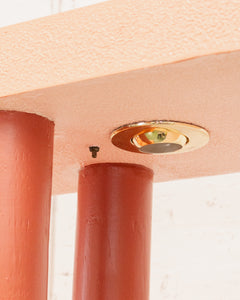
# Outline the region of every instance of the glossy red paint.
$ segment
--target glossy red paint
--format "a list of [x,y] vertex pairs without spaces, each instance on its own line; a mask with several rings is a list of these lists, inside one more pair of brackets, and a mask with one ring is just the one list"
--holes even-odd
[[50,215],[50,207],[52,168],[54,123],[47,119],[34,114],[29,114],[21,112],[5,111],[0,111],[0,299],[29,300],[47,300],[48,258],[49,229]]
[[75,262],[74,285],[73,300],[149,300],[150,242],[151,232],[152,188],[153,172],[145,167],[129,164],[110,164],[96,164],[87,166],[80,172],[79,181],[79,192],[78,215]]

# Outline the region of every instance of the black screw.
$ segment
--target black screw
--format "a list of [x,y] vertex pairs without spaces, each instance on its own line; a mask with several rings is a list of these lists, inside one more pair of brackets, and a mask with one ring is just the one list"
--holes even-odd
[[162,132],[160,134],[159,132],[157,138],[162,141],[163,140],[166,138],[166,133]]
[[97,153],[99,152],[100,148],[97,146],[91,146],[90,145],[89,150],[92,154],[93,159],[94,158],[97,158]]

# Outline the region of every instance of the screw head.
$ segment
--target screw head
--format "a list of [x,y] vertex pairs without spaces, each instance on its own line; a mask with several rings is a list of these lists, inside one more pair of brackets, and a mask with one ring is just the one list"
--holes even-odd
[[97,154],[100,150],[101,149],[97,146],[91,146],[90,145],[89,150],[92,154],[93,159],[94,158],[97,158]]
[[155,143],[159,143],[165,140],[167,136],[167,133],[160,130],[154,129],[156,130],[150,131],[145,133],[146,138],[150,141]]

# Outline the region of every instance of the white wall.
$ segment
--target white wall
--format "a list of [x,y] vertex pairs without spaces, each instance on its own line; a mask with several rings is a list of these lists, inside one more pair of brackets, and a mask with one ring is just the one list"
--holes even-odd
[[23,22],[42,17],[61,12],[73,9],[106,1],[107,0],[10,0],[4,1],[0,0],[0,27],[2,27],[18,23]]

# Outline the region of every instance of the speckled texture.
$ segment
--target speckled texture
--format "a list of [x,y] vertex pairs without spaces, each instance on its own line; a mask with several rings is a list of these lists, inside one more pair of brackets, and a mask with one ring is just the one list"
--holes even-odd
[[110,1],[60,14],[0,29],[0,96],[4,96],[36,89],[83,80],[126,71],[178,61],[198,56],[235,50],[240,49],[240,1],[216,0],[194,0],[190,1],[182,0],[171,1],[159,0],[117,0]]
[[[240,106],[240,51],[229,54],[214,55],[173,64],[151,68],[60,86],[8,97],[2,98],[0,108],[18,109],[30,112],[34,111],[55,121],[54,172],[53,180],[54,192],[58,194],[77,191],[78,171],[82,166],[95,162],[124,162],[142,164],[154,170],[155,176],[154,181],[162,181],[208,175],[236,172],[240,171],[240,147],[238,135],[240,131],[240,120],[239,116]],[[209,130],[210,136],[210,143],[203,148],[190,153],[167,156],[151,156],[126,152],[114,147],[110,141],[110,134],[113,129],[125,123],[152,119],[166,119],[192,122]],[[100,146],[100,151],[96,160],[91,157],[88,147],[93,144]]]

